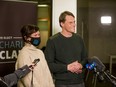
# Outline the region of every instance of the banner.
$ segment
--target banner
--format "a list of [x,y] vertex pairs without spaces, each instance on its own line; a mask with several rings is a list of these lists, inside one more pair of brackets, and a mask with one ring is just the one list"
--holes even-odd
[[[7,71],[6,70],[7,67],[7,70],[10,71],[14,70],[14,67],[13,67],[17,58],[18,54],[20,51],[20,50],[23,46],[23,42],[21,37],[20,30],[23,25],[30,24],[35,24],[36,26],[37,22],[37,4],[36,2],[19,1],[0,1],[0,70],[1,68],[0,73],[2,75],[7,73],[5,73],[3,73]],[[12,65],[13,69],[10,68]],[[9,65],[10,63],[10,67]],[[8,73],[10,72],[7,72]]]

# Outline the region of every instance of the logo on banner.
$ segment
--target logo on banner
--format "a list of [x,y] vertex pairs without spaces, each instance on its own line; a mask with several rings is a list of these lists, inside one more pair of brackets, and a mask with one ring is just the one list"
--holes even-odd
[[19,52],[20,52],[20,50],[23,46],[23,44],[22,37],[6,36],[0,36],[0,60],[4,60],[2,61],[7,60],[16,60]]

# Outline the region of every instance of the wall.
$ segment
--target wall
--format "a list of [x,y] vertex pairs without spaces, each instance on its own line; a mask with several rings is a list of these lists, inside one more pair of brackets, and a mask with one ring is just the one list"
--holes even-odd
[[40,50],[41,49],[45,46],[46,46],[46,43],[50,34],[50,20],[51,14],[50,16],[51,10],[50,9],[50,5],[44,4],[43,3],[43,7],[40,3],[38,6],[38,26],[40,31],[41,37],[41,42],[39,46]]
[[63,1],[57,0],[53,0],[52,4],[53,2],[52,6],[53,10],[52,8],[52,35],[56,33],[61,31],[61,27],[59,25],[59,16],[61,13],[62,12],[66,10],[71,11],[75,16],[75,20],[77,17],[77,0],[61,0]]
[[[89,40],[88,43],[89,41],[88,45],[89,43],[88,47],[89,55],[90,57],[95,55],[99,57],[101,60],[102,61],[105,63],[109,63],[109,56],[112,55],[116,55],[116,28],[115,30],[116,26],[116,10],[115,12],[116,4],[115,6],[116,2],[116,1],[99,1],[101,2],[96,1],[92,2],[93,1],[89,2],[89,13],[88,20],[89,18],[88,23],[89,23],[88,28],[89,29],[88,32],[89,32],[88,35]],[[103,26],[100,22],[100,17],[103,15],[108,15],[112,16],[112,24],[108,26],[104,25]]]
[[[103,63],[109,63],[109,56],[112,55],[116,55],[116,31],[115,27],[116,29],[116,23],[115,25],[116,21],[115,22],[116,18],[116,15],[115,17],[116,13],[115,9],[116,7],[116,1],[114,0],[85,0],[87,1],[83,0],[78,0],[77,5],[78,8],[77,13],[77,26],[78,28],[77,32],[78,30],[77,34],[78,32],[83,38],[85,42],[85,44],[87,48],[89,57],[96,56],[98,56]],[[109,26],[105,26],[100,23],[100,17],[103,15],[108,15],[112,16],[112,24]]]
[[35,24],[36,26],[37,20],[37,2],[28,2],[24,1],[26,2],[20,1],[12,1],[2,0],[4,1],[0,1],[0,76],[3,76],[14,71],[14,67],[18,54],[20,50],[23,46],[23,42],[21,37],[20,30],[21,29],[23,25],[30,24]]
[[89,32],[88,31],[88,3],[90,3],[86,0],[78,0],[77,5],[77,30],[78,32],[76,33],[80,34],[84,41],[87,48],[88,50],[88,38],[89,40],[88,36]]

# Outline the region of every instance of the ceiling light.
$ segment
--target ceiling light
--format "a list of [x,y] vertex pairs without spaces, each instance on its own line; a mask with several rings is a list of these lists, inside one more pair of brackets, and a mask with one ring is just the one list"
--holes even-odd
[[111,16],[101,16],[101,23],[107,25],[108,25],[112,23],[112,19]]

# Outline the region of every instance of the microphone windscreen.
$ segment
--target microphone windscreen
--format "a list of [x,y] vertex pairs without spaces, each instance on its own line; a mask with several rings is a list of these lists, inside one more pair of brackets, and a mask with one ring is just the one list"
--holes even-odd
[[34,63],[35,66],[40,60],[39,58],[37,59],[35,59],[33,63]]
[[101,72],[105,70],[105,66],[98,57],[94,56],[87,62],[91,63],[95,63],[97,71]]
[[92,63],[90,63],[85,65],[86,67],[86,69],[91,70],[93,70],[95,67],[96,66],[95,63],[90,64]]

